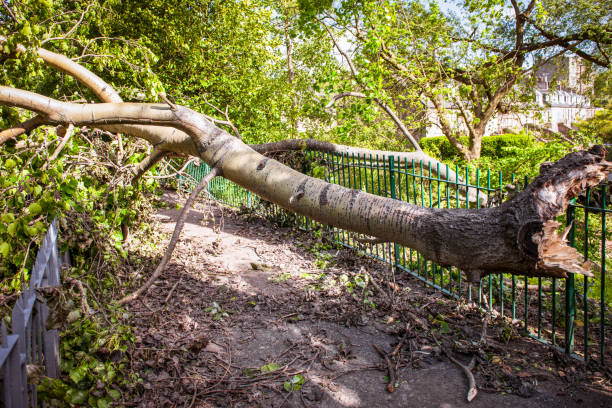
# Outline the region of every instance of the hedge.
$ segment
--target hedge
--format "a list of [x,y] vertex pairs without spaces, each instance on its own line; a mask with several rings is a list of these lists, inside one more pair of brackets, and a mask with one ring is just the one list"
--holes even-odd
[[[524,147],[531,146],[534,142],[534,138],[526,134],[503,134],[483,137],[482,141],[481,156],[491,158],[503,158],[517,153],[505,148],[512,147]],[[430,137],[421,139],[419,143],[423,150],[428,154],[446,162],[458,163],[463,161],[463,157],[456,148],[452,146],[446,136],[439,136],[437,137]],[[460,137],[459,139],[463,144],[467,146],[469,142],[467,137]]]

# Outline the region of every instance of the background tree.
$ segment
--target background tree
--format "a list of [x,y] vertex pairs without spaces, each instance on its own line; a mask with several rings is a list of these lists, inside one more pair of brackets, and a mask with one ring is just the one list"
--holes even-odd
[[[539,65],[567,52],[574,52],[594,63],[606,67],[610,39],[601,33],[609,31],[609,16],[601,12],[575,31],[548,24],[549,20],[541,9],[546,5],[534,0],[525,4],[515,1],[484,2],[474,1],[462,2],[459,8],[450,8],[445,4],[439,7],[434,1],[426,6],[418,2],[399,2],[391,0],[376,0],[361,2],[345,1],[336,6],[320,7],[302,1],[305,19],[318,15],[339,31],[339,35],[352,42],[355,53],[354,60],[359,70],[359,77],[347,77],[333,90],[343,92],[359,83],[367,83],[372,97],[386,100],[400,110],[409,127],[422,128],[430,122],[426,112],[431,108],[436,114],[433,122],[468,161],[480,157],[482,138],[492,117],[496,114],[523,108],[532,97],[532,75]],[[577,8],[564,8],[566,19],[577,21]],[[596,30],[592,29],[596,22],[604,22],[604,28]],[[459,137],[462,133],[469,137],[466,144]],[[557,12],[561,13],[563,7],[557,6]],[[458,120],[452,120],[457,111]],[[547,30],[540,27],[547,24]]]

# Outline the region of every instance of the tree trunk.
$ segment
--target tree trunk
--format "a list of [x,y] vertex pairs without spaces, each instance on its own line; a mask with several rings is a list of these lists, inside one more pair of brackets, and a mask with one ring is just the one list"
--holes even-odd
[[469,146],[468,155],[469,156],[468,161],[480,158],[481,153],[482,139],[484,135],[486,127],[486,122],[483,126],[479,123],[478,125],[474,127],[473,132],[470,136],[469,142]]
[[269,201],[289,210],[326,224],[391,241],[419,251],[424,257],[444,266],[452,265],[467,271],[469,280],[476,281],[491,273],[504,272],[534,276],[566,277],[569,272],[592,276],[576,250],[565,245],[558,233],[554,217],[566,208],[570,200],[585,188],[600,183],[612,169],[612,163],[604,161],[605,150],[599,147],[571,154],[550,166],[543,168],[539,177],[521,193],[497,208],[473,209],[438,209],[421,207],[328,183],[302,174],[262,155],[241,141],[214,125],[203,116],[189,109],[173,105],[119,103],[79,105],[61,102],[32,93],[7,87],[0,87],[0,104],[33,110],[42,115],[49,124],[71,123],[77,126],[100,126],[118,123],[175,127],[188,134],[199,157],[214,168],[218,168],[224,176]]

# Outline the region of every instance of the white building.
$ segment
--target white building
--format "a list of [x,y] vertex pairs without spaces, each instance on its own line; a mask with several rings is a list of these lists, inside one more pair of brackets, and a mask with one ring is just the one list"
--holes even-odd
[[[597,109],[591,106],[589,98],[585,94],[589,88],[583,80],[584,65],[579,58],[564,56],[542,65],[536,75],[536,86],[534,90],[535,107],[517,113],[497,114],[488,122],[485,135],[502,134],[509,130],[519,131],[527,127],[532,126],[566,134],[572,127],[574,123],[593,117]],[[430,105],[428,116],[431,124],[427,130],[426,136],[439,136],[443,135],[438,122],[437,111]],[[448,107],[450,121],[457,126],[459,132],[466,134],[467,130],[459,111],[456,107]]]

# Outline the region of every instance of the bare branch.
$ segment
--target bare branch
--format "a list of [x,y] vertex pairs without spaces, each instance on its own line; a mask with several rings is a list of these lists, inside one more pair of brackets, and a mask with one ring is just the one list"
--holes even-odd
[[[597,65],[606,68],[610,67],[610,61],[604,53],[603,55],[606,60],[603,60],[576,47],[576,45],[584,41],[590,41],[594,42],[599,46],[600,41],[606,44],[612,43],[612,40],[608,39],[599,39],[595,40],[585,33],[579,33],[561,37],[546,30],[542,27],[533,19],[525,15],[525,19],[544,37],[550,41],[529,45],[527,50],[531,51],[541,49],[549,46],[556,45],[560,46]],[[578,43],[572,44],[572,41],[578,41]]]
[[139,288],[134,292],[126,296],[119,301],[119,304],[123,305],[131,302],[147,291],[158,278],[165,269],[172,256],[174,250],[179,239],[188,213],[196,199],[214,177],[221,175],[221,172],[219,168],[213,168],[200,182],[197,186],[191,193],[181,211],[167,249],[161,261],[149,279]]
[[348,97],[366,98],[367,97],[365,94],[358,92],[343,92],[332,97],[332,100],[324,107],[327,109],[331,108],[338,100]]
[[[63,37],[64,39],[70,36],[78,27],[82,22],[85,16],[85,15],[89,10],[95,3],[96,2],[92,2],[87,5],[86,9],[82,12],[79,19],[68,32],[65,33]],[[45,42],[44,40],[41,44]]]
[[152,153],[135,166],[132,171],[133,171],[134,175],[131,182],[134,184],[150,169],[156,164],[171,152],[166,151],[159,147],[153,149]]
[[205,104],[224,116],[226,120],[225,121],[221,120],[208,116],[206,117],[214,123],[224,125],[230,127],[238,139],[242,140],[242,137],[238,130],[231,121],[229,117],[228,111],[228,107],[227,105],[225,111],[223,111],[216,106],[211,103],[205,98],[204,99]]
[[14,139],[22,134],[27,133],[45,124],[46,122],[44,118],[40,116],[36,116],[28,120],[13,128],[7,129],[0,132],[0,146],[2,145],[10,139]]
[[163,175],[155,176],[147,176],[144,178],[151,179],[163,179],[174,178],[180,175],[188,176],[192,178],[193,180],[193,177],[189,176],[185,171],[188,165],[192,163],[197,160],[196,158],[192,158],[188,160],[187,160],[180,169],[176,170],[172,173]]
[[14,13],[10,7],[7,3],[6,0],[2,0],[2,5],[3,7],[14,21],[14,22],[18,23],[19,22],[17,18]]
[[63,132],[63,136],[60,143],[53,153],[49,158],[49,162],[55,160],[59,155],[69,140],[72,135],[74,130],[74,125],[70,124],[66,127],[61,127],[63,128],[60,133],[59,131],[57,135],[62,137],[61,132]]

